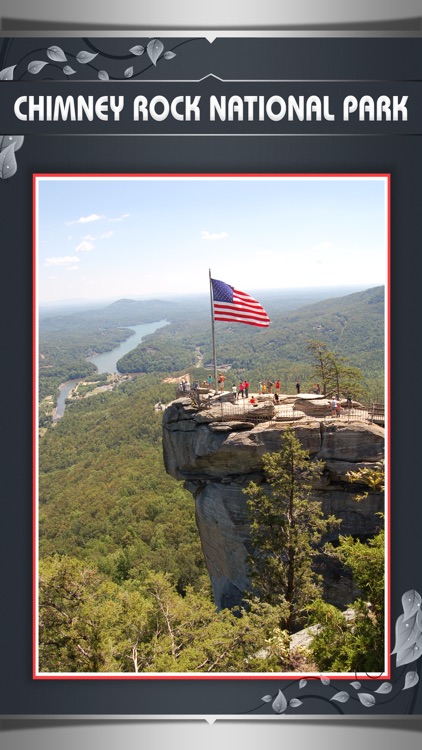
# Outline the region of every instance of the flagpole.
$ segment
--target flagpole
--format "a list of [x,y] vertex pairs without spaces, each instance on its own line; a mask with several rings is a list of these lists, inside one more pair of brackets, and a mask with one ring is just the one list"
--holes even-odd
[[213,293],[211,275],[211,269],[209,269],[210,296],[211,304],[211,309],[212,331],[213,356],[214,368],[215,390],[218,393],[217,368],[216,350],[215,333],[214,310],[213,301]]

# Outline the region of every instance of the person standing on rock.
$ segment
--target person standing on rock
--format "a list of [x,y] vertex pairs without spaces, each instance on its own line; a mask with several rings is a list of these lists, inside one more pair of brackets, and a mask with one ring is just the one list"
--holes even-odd
[[296,383],[296,388],[297,394],[300,394],[300,383],[298,380]]
[[243,381],[241,381],[239,382],[238,391],[238,398],[240,397],[244,398],[244,385]]
[[338,405],[337,399],[333,396],[332,400],[331,401],[331,415],[332,417],[336,417],[337,415],[337,403]]
[[262,382],[259,382],[258,387],[258,394],[261,395],[262,393]]
[[275,383],[275,391],[277,394],[280,390],[280,382],[278,378]]
[[224,382],[226,378],[225,377],[222,373],[220,373],[218,379],[219,384],[220,388],[220,392],[224,390]]
[[247,398],[248,398],[249,394],[249,383],[245,378],[244,385],[244,397]]
[[237,397],[237,391],[236,384],[233,384],[232,387],[232,394],[233,394],[236,399]]
[[208,388],[211,389],[212,385],[212,377],[210,374],[207,378]]

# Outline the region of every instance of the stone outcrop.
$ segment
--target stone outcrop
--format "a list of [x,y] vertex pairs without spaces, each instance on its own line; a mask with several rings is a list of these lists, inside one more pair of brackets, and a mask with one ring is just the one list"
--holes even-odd
[[[359,503],[353,500],[358,488],[347,481],[346,472],[373,465],[384,458],[384,428],[361,421],[348,421],[335,418],[320,419],[304,415],[301,406],[293,402],[291,419],[278,420],[277,409],[267,402],[254,407],[244,404],[240,419],[229,404],[213,399],[207,409],[199,410],[185,397],[171,403],[165,410],[163,417],[163,445],[165,466],[168,473],[182,481],[195,498],[196,518],[207,567],[210,575],[216,604],[220,607],[232,606],[240,601],[242,593],[248,586],[246,559],[251,550],[245,489],[251,480],[263,482],[262,454],[279,450],[284,432],[289,424],[304,447],[312,457],[325,461],[325,469],[321,479],[314,489],[312,498],[320,500],[325,515],[333,514],[342,520],[340,528],[324,540],[335,539],[338,533],[362,536],[373,534],[379,526],[378,512],[384,509],[382,495],[373,495]],[[353,599],[352,582],[343,576],[340,581],[339,568],[321,554],[320,567],[324,576],[326,598],[341,607]]]

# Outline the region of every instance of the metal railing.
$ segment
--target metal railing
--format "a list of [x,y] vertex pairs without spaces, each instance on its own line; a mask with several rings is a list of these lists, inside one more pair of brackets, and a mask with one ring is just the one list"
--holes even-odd
[[293,403],[276,405],[270,400],[258,402],[255,406],[245,399],[236,400],[232,402],[228,400],[220,402],[203,395],[191,392],[190,396],[194,405],[200,410],[213,409],[216,420],[221,421],[242,421],[256,423],[274,421],[297,421],[303,419],[314,419],[325,422],[336,420],[344,422],[352,422],[357,421],[385,426],[385,410],[383,404],[371,404],[356,406],[341,406],[340,410],[334,414],[329,406],[323,405],[317,412],[311,409],[301,409]]

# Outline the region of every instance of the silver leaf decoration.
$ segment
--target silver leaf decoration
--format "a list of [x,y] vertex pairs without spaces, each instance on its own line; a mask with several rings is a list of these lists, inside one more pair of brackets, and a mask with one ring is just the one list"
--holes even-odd
[[287,706],[287,701],[282,691],[280,690],[279,689],[278,694],[273,702],[272,707],[275,712],[279,714],[283,713],[286,710]]
[[303,702],[296,698],[294,698],[289,701],[289,706],[293,708],[296,708],[303,704]]
[[301,679],[299,683],[299,689],[301,689],[305,687],[307,683],[307,680],[305,679]]
[[129,50],[133,55],[138,56],[142,55],[144,53],[145,49],[142,45],[136,45]]
[[330,679],[325,677],[321,677],[320,680],[322,684],[326,686],[330,684]]
[[86,64],[90,62],[96,57],[98,53],[90,53],[84,50],[81,50],[76,56],[77,61],[82,64]]
[[365,693],[358,693],[358,697],[361,703],[366,707],[371,707],[375,705],[376,701],[376,700],[373,694]]
[[412,662],[419,658],[422,652],[422,635],[420,635],[416,642],[408,647],[404,647],[397,653],[396,658],[396,666],[402,666]]
[[349,695],[346,691],[341,691],[337,693],[329,700],[333,701],[337,701],[341,703],[344,703],[348,701],[350,696]]
[[15,152],[20,149],[22,145],[24,140],[24,136],[17,136],[5,135],[0,137],[0,152],[8,146],[13,144]]
[[74,69],[69,66],[65,66],[63,69],[64,74],[68,76],[71,75],[75,74],[76,72]]
[[176,55],[177,54],[171,51],[166,51],[164,54],[164,58],[168,60],[173,59]]
[[163,51],[164,47],[163,43],[158,39],[152,39],[147,46],[147,52],[149,57],[154,65],[156,65],[158,59]]
[[98,73],[98,78],[103,81],[105,81],[109,80],[109,74],[104,70],[100,70]]
[[354,681],[349,684],[356,690],[359,690],[361,687],[361,683],[358,681]]
[[6,179],[12,177],[16,173],[17,169],[17,164],[14,151],[14,144],[11,144],[4,149],[0,154],[0,179]]
[[47,49],[47,56],[48,56],[50,60],[57,62],[66,62],[67,60],[66,56],[62,49],[59,47],[55,45],[53,45]]
[[131,66],[124,71],[124,77],[127,78],[131,78],[133,75],[134,71],[133,66]]
[[416,671],[408,671],[406,674],[405,678],[405,682],[404,686],[402,690],[405,690],[414,687],[419,681],[419,676]]
[[405,647],[412,645],[416,640],[419,630],[415,632],[416,618],[416,613],[410,618],[406,620],[403,614],[397,618],[395,631],[396,641],[392,654],[397,653],[397,654]]
[[417,591],[413,590],[408,590],[402,597],[402,601],[404,616],[404,620],[406,621],[420,610],[422,599],[420,595]]
[[33,61],[29,63],[28,68],[27,68],[30,73],[34,75],[38,74],[48,63],[49,62],[41,61]]
[[272,696],[270,695],[266,695],[261,698],[262,701],[267,703],[271,701],[272,700]]
[[375,693],[382,694],[389,694],[392,690],[392,684],[388,682],[383,682],[377,690],[375,690]]
[[0,73],[0,82],[1,80],[8,81],[13,80],[13,74],[14,70],[16,67],[16,65],[14,65],[3,69]]

